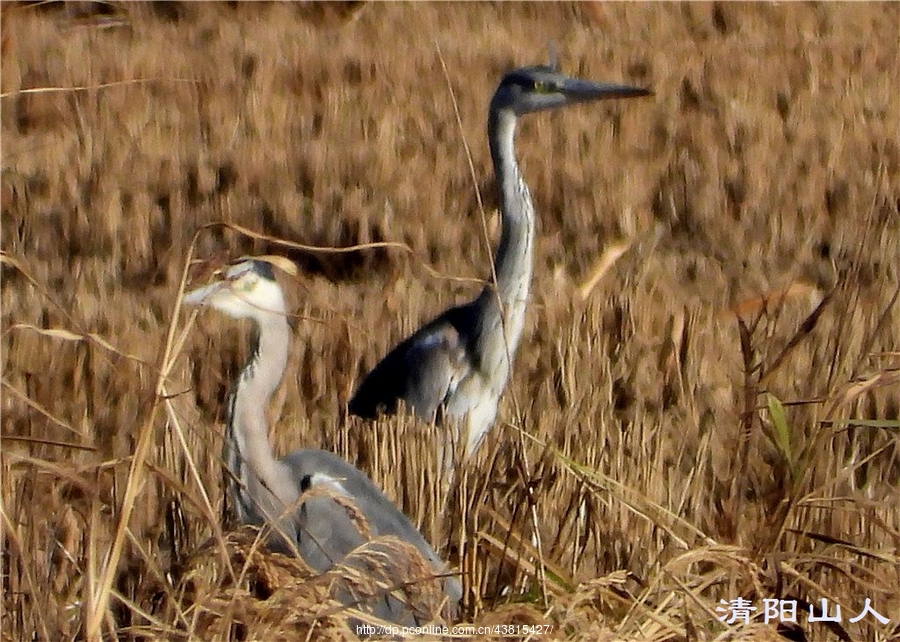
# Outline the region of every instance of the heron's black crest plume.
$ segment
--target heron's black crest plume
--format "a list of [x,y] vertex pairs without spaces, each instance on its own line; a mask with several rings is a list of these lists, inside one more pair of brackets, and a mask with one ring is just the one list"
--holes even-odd
[[536,76],[553,74],[557,73],[555,69],[546,65],[534,65],[532,66],[519,68],[509,72],[504,76],[500,83],[500,87],[507,87],[511,85],[517,85],[528,91],[534,90],[538,80]]
[[266,261],[252,259],[247,261],[249,264],[249,269],[262,278],[275,281],[276,279],[272,265]]

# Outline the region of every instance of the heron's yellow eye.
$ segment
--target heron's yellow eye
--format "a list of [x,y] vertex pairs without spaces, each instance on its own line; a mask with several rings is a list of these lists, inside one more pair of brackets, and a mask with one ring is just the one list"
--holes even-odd
[[547,94],[555,92],[559,90],[559,84],[552,80],[548,80],[544,81],[533,81],[532,90],[534,93]]
[[236,289],[243,291],[251,291],[255,286],[258,281],[258,279],[248,276],[237,280],[235,284]]

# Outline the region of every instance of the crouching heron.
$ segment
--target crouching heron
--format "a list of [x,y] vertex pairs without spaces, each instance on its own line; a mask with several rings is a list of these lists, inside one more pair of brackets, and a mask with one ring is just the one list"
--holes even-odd
[[[245,259],[229,267],[220,279],[185,295],[184,303],[211,307],[233,318],[252,320],[256,332],[250,358],[234,383],[228,399],[226,422],[225,459],[231,475],[229,494],[239,520],[245,524],[265,526],[273,531],[268,541],[270,549],[287,554],[298,552],[313,569],[323,573],[367,541],[344,505],[350,503],[364,516],[372,536],[393,536],[415,547],[430,565],[426,579],[447,573],[445,564],[410,521],[361,471],[333,453],[312,449],[299,450],[277,460],[269,440],[265,406],[282,379],[286,365],[290,334],[283,293],[268,262]],[[428,618],[386,590],[386,596],[364,600],[359,606],[382,619],[402,624],[422,624]],[[462,594],[459,582],[454,578],[444,578],[441,586],[452,614]],[[358,601],[343,590],[337,597],[347,605]]]
[[490,280],[475,300],[445,311],[395,347],[364,379],[348,405],[350,413],[370,420],[380,413],[394,414],[401,399],[417,415],[430,422],[445,417],[464,420],[451,440],[462,437],[466,456],[472,454],[494,422],[500,397],[509,379],[511,362],[522,334],[532,272],[535,214],[529,191],[516,162],[514,144],[517,119],[523,115],[590,101],[650,95],[647,89],[575,79],[559,72],[553,59],[548,67],[543,65],[520,68],[505,75],[493,95],[488,113],[488,138],[499,196],[502,230]]

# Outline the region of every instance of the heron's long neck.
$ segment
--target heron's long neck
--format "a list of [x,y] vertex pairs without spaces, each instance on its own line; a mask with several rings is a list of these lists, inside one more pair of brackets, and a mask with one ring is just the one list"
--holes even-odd
[[266,410],[268,402],[281,380],[286,366],[289,343],[289,328],[285,316],[272,313],[258,324],[254,350],[232,389],[227,420],[226,461],[232,474],[241,484],[231,483],[232,499],[243,521],[259,521],[250,517],[262,511],[280,513],[283,508],[276,503],[252,501],[246,496],[248,492],[257,498],[278,499],[284,505],[294,501],[289,487],[280,476],[280,467],[274,456],[268,437]]
[[[482,330],[481,352],[490,352],[488,336],[499,330],[495,326],[502,321],[504,345],[498,346],[492,341],[493,351],[502,350],[503,354],[494,356],[504,362],[507,349],[510,356],[514,353],[521,335],[532,273],[534,231],[535,223],[533,206],[529,192],[516,163],[514,148],[516,117],[512,111],[492,107],[489,115],[488,130],[491,154],[500,195],[500,209],[502,221],[501,240],[494,260],[495,288],[489,287],[482,293],[481,302],[485,326]],[[482,358],[490,359],[490,354],[483,354]]]

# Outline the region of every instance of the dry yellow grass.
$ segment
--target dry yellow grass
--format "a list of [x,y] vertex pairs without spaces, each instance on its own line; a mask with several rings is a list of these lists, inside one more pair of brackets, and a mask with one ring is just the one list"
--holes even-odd
[[[715,610],[721,599],[797,599],[801,639],[887,640],[900,633],[899,303],[900,207],[898,4],[768,4],[152,5],[103,3],[71,8],[4,3],[2,33],[2,494],[4,639],[71,639],[99,631],[106,637],[267,639],[346,636],[349,616],[299,562],[262,554],[221,524],[220,402],[245,353],[244,329],[203,315],[181,340],[186,315],[172,316],[194,232],[216,220],[307,245],[338,246],[384,241],[406,244],[345,253],[302,251],[214,226],[199,233],[193,255],[220,260],[248,253],[283,254],[298,263],[299,277],[283,279],[298,309],[290,370],[273,410],[279,452],[304,444],[336,449],[366,469],[466,574],[465,620],[479,624],[550,623],[554,638],[589,640],[777,639],[775,624],[727,628]],[[484,132],[488,97],[504,69],[543,60],[547,40],[557,42],[563,69],[583,76],[651,85],[655,98],[578,108],[524,120],[518,148],[540,217],[534,294],[527,334],[494,432],[444,514],[435,509],[434,432],[402,417],[370,426],[342,415],[353,384],[392,344],[440,309],[471,296],[487,270],[494,219],[480,215],[462,141],[468,142],[488,211],[494,204]],[[844,607],[840,627],[806,622],[807,608],[825,598]],[[848,623],[867,597],[891,622]],[[106,558],[118,532],[123,546],[113,573],[106,575]],[[97,603],[105,577],[112,593]]]

